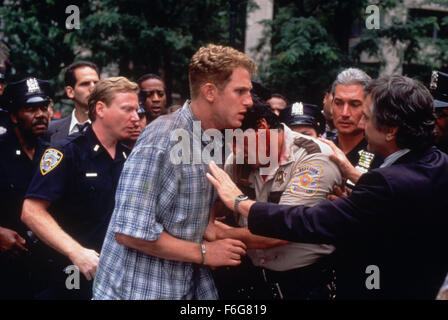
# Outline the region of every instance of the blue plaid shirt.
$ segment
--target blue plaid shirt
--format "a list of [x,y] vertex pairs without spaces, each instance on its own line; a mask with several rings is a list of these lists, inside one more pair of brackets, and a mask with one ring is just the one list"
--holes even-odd
[[[170,160],[170,151],[179,141],[170,141],[171,132],[176,129],[183,129],[189,134],[191,147],[193,144],[193,133],[193,123],[195,119],[187,101],[182,109],[170,115],[160,117],[145,128],[132,152],[125,163],[116,192],[115,207],[102,249],[94,284],[93,299],[130,299],[134,300],[153,299],[217,299],[217,292],[209,268],[201,265],[158,258],[118,244],[115,239],[115,232],[135,238],[151,241],[156,241],[164,230],[174,237],[197,243],[201,241],[209,220],[209,215],[214,197],[213,187],[206,178],[207,164],[184,164],[174,165]],[[205,144],[197,141],[201,150],[190,149],[190,158],[193,159],[193,152],[201,152]]]

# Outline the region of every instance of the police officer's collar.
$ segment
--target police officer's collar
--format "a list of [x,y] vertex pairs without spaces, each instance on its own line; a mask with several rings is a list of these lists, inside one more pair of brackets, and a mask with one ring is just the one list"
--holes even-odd
[[[92,128],[92,126],[88,126],[84,134],[87,138],[89,146],[90,152],[90,156],[93,158],[98,156],[103,153],[105,153],[109,156],[107,151],[100,142]],[[129,149],[119,142],[117,142],[116,149],[116,153],[114,161],[121,161],[126,159],[129,153]]]
[[[281,166],[284,166],[294,161],[292,154],[293,153],[294,143],[293,131],[282,122],[283,130],[283,138],[282,149],[280,153],[280,156],[278,160],[278,165],[275,167],[271,166],[267,167],[263,167],[263,175],[269,176],[265,181],[269,181],[269,177],[273,177]],[[261,172],[260,170],[260,175],[262,175]],[[261,170],[261,168],[258,169]]]
[[293,156],[295,146],[294,139],[294,131],[291,130],[288,126],[283,123],[282,122],[284,135],[282,149],[280,156],[279,163],[280,166],[288,164],[294,161]]

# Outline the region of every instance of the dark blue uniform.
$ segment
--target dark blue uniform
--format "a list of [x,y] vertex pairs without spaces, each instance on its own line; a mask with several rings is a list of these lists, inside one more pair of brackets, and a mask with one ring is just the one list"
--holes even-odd
[[[22,237],[27,241],[26,246],[30,249],[32,255],[31,241],[26,235],[26,227],[20,220],[21,211],[24,198],[26,191],[40,160],[41,157],[48,144],[42,140],[38,138],[33,160],[29,159],[19,143],[14,131],[10,128],[0,136],[0,148],[1,152],[0,163],[0,202],[1,206],[0,213],[0,226],[16,231]],[[0,254],[0,297],[11,299],[18,298],[31,298],[31,287],[28,268],[29,258],[24,252],[18,257],[13,258],[7,254]]]
[[[121,144],[117,143],[115,159],[113,159],[99,141],[91,127],[84,132],[72,135],[60,141],[53,147],[46,150],[39,167],[39,171],[35,174],[27,192],[26,198],[38,198],[52,202],[48,210],[64,231],[85,247],[100,252],[114,205],[115,191],[124,162],[129,152],[128,148]],[[91,298],[91,282],[84,281],[85,276],[81,275],[81,290],[67,290],[65,286],[66,274],[61,270],[72,264],[70,260],[53,250],[52,277],[48,290],[37,298]]]

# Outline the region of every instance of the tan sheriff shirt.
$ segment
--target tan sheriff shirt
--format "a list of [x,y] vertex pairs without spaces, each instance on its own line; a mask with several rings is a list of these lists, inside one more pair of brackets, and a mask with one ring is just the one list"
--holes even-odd
[[[270,171],[264,182],[259,169],[252,170],[247,179],[248,184],[254,189],[256,200],[264,202],[272,201],[278,196],[280,204],[313,206],[326,199],[327,194],[332,190],[334,184],[341,184],[342,180],[340,170],[328,157],[332,152],[330,147],[316,139],[293,131],[284,125],[284,141],[278,166]],[[248,249],[248,254],[254,265],[277,271],[284,271],[302,267],[315,263],[321,257],[334,252],[334,246],[325,244],[292,243],[265,249]],[[229,155],[225,165],[226,172],[237,182],[234,173],[233,155]],[[247,228],[247,218],[240,217],[239,225]]]

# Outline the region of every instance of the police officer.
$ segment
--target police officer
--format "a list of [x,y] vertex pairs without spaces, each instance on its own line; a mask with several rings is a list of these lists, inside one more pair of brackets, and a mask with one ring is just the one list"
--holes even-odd
[[320,137],[324,133],[325,129],[325,119],[322,113],[321,108],[316,105],[308,104],[300,102],[296,102],[280,111],[280,120],[290,127],[293,131],[314,137],[315,138]]
[[[119,177],[129,149],[119,142],[130,137],[132,131],[139,119],[137,114],[138,106],[138,85],[122,77],[102,79],[95,86],[88,99],[89,115],[92,125],[82,132],[67,137],[46,150],[40,163],[39,169],[34,176],[26,195],[22,212],[22,220],[42,241],[55,250],[50,267],[52,272],[48,287],[37,296],[38,299],[90,299],[92,295],[92,284],[98,263],[98,257],[114,205],[115,192]],[[75,265],[81,274],[78,290]]]
[[49,85],[47,81],[31,78],[27,78],[8,85],[4,95],[11,122],[14,126],[8,128],[0,127],[0,148],[1,152],[0,163],[0,201],[2,208],[0,212],[0,299],[32,299],[32,291],[29,272],[27,265],[29,261],[28,253],[30,240],[26,234],[26,228],[20,221],[20,215],[23,201],[27,188],[44,150],[48,146],[40,137],[46,132],[50,118],[48,107],[50,100]]
[[433,96],[434,100],[435,111],[436,119],[436,127],[435,125],[437,135],[436,139],[437,147],[446,153],[448,153],[448,74],[438,71],[433,71],[432,74],[430,86],[430,90]]
[[[249,198],[259,201],[286,204],[301,204],[312,206],[326,199],[327,194],[332,190],[333,185],[341,183],[341,175],[338,168],[329,160],[328,155],[331,151],[326,145],[317,140],[297,133],[280,123],[278,117],[270,110],[269,106],[254,99],[253,108],[247,112],[246,117],[243,121],[242,129],[266,129],[271,139],[275,139],[272,128],[278,131],[278,165],[272,164],[272,168],[263,171],[259,163],[249,164],[239,164],[233,160],[238,159],[238,155],[229,157],[226,161],[225,170]],[[281,240],[255,236],[248,231],[246,219],[238,219],[239,228],[231,228],[216,222],[216,238],[234,238],[245,242],[248,248],[248,255],[255,268],[245,265],[245,280],[250,284],[245,288],[241,288],[232,296],[224,296],[235,299],[242,298],[243,293],[251,299],[329,299],[332,294],[327,286],[332,282],[333,274],[328,262],[329,256],[334,250],[333,246],[321,244],[286,243]],[[221,282],[221,294],[226,295],[232,294],[228,287],[235,285],[234,280],[226,279],[227,283],[223,282],[219,273],[215,272]],[[250,146],[246,156],[250,159]],[[239,281],[236,286],[241,286],[243,281]]]
[[[364,135],[364,121],[362,111],[362,107],[365,100],[364,87],[372,80],[364,71],[354,68],[348,68],[339,73],[332,85],[331,93],[334,97],[331,106],[331,112],[333,116],[333,122],[338,132],[335,144],[343,151],[350,162],[360,173],[365,173],[371,169],[378,168],[383,161],[379,156],[367,151],[367,141]],[[353,189],[354,183],[347,179],[347,185]]]

